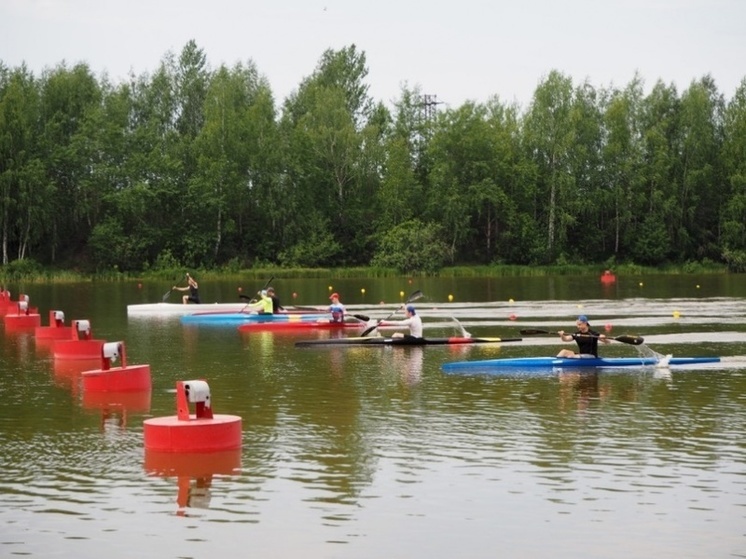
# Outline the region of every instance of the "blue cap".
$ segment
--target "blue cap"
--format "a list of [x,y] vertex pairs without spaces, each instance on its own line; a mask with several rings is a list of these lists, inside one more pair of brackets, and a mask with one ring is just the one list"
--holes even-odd
[[587,316],[585,315],[580,315],[579,317],[578,315],[577,321],[580,322],[588,323],[589,322]]
[[407,312],[408,312],[414,315],[415,314],[415,307],[412,305],[407,305],[406,308]]

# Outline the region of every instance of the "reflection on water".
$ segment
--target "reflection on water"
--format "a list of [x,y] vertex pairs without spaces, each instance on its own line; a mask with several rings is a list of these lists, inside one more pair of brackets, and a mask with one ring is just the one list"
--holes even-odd
[[[579,302],[558,299],[453,304],[424,300],[418,304],[428,336],[460,335],[459,324],[476,336],[514,337],[521,328],[565,329],[581,309],[601,326],[609,324],[614,335],[637,334],[646,337],[645,347],[614,343],[602,349],[609,356],[638,354],[721,355],[722,363],[666,369],[569,370],[503,375],[444,375],[439,368],[446,361],[555,354],[560,345],[556,336],[528,338],[519,343],[476,346],[294,348],[297,339],[337,335],[329,332],[239,334],[235,329],[188,327],[164,318],[128,320],[120,309],[142,294],[126,286],[86,287],[86,307],[68,309],[58,287],[33,295],[38,304],[65,310],[67,316],[90,316],[101,339],[126,340],[129,362],[151,364],[154,390],[146,395],[90,395],[80,391],[81,364],[55,362],[47,348],[36,348],[33,335],[0,336],[0,364],[3,377],[1,421],[0,546],[1,555],[101,557],[246,557],[248,553],[268,557],[483,557],[490,554],[517,557],[746,557],[746,442],[746,308],[740,297],[677,291],[674,299],[594,298]],[[142,446],[142,420],[174,413],[176,380],[206,378],[216,411],[242,416],[244,446],[238,451],[200,456],[146,453]],[[376,319],[388,315],[394,308],[350,300],[353,308]],[[448,294],[455,286],[445,283],[430,290]],[[567,286],[556,280],[551,289],[561,294]],[[410,292],[413,287],[395,285],[395,292]]]

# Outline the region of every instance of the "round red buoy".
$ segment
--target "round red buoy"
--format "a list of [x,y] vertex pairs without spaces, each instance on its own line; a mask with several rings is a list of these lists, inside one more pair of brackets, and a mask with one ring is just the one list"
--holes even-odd
[[38,340],[72,339],[72,326],[64,326],[64,312],[57,310],[51,310],[49,313],[49,326],[40,326],[35,329],[35,338]]
[[82,372],[83,391],[108,392],[147,391],[151,390],[151,371],[149,365],[129,365],[131,366],[117,367],[106,370],[98,369],[90,370]]
[[193,418],[187,421],[181,420],[176,416],[161,417],[144,420],[144,444],[146,450],[166,452],[208,452],[229,450],[241,447],[242,430],[242,421],[240,417],[231,415],[220,415],[216,414],[212,418],[204,419]]
[[30,313],[28,314],[6,314],[4,318],[5,329],[9,331],[14,330],[33,330],[41,324],[40,314],[36,313]]
[[71,330],[71,339],[63,340],[56,340],[53,346],[53,354],[55,359],[96,359],[100,358],[102,348],[106,340],[92,339],[90,323],[88,320],[74,320]]
[[[149,391],[151,387],[151,373],[149,365],[127,365],[124,341],[104,343],[101,349],[101,368],[84,371],[82,375],[83,391],[109,392]],[[121,366],[112,368],[111,365],[118,357],[121,361]]]
[[[210,396],[209,387],[204,380],[194,380],[190,381],[178,381],[176,393],[177,405],[177,415],[144,420],[144,448],[149,451],[172,452],[212,452],[236,449],[241,447],[242,433],[242,421],[240,417],[231,415],[213,415]],[[189,403],[195,403],[195,413],[191,414],[189,410]]]
[[53,354],[55,359],[73,359],[77,360],[84,359],[97,359],[100,355],[101,350],[106,340],[89,339],[91,340],[55,340],[53,347]]
[[26,295],[22,295],[16,305],[15,309],[8,308],[4,317],[5,331],[32,330],[41,324],[40,316],[36,310],[29,307],[29,297]]

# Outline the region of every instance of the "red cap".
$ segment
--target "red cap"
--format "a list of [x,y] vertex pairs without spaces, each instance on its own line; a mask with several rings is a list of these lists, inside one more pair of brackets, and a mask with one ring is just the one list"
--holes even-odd
[[334,292],[336,293],[334,293],[330,296],[330,300],[334,299],[335,298],[339,299],[339,297],[338,293]]

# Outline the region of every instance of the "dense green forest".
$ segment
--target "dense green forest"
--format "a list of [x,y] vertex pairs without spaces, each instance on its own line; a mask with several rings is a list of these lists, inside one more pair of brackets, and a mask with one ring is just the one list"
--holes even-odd
[[683,93],[659,81],[645,94],[640,76],[622,88],[575,84],[559,71],[551,71],[539,83],[527,108],[498,99],[451,108],[432,104],[419,88],[404,88],[390,107],[368,95],[366,55],[353,46],[323,53],[316,68],[280,103],[254,62],[211,68],[202,49],[192,40],[178,54],[166,53],[154,74],[132,75],[118,83],[93,75],[86,64],[59,64],[36,76],[24,66],[9,68],[0,61],[0,215],[3,265],[24,261],[65,269],[132,272],[176,266],[210,268],[379,266],[409,272],[432,272],[449,265],[661,264],[697,262],[725,263],[732,271],[746,271],[746,78],[727,101],[709,75],[693,81]]

